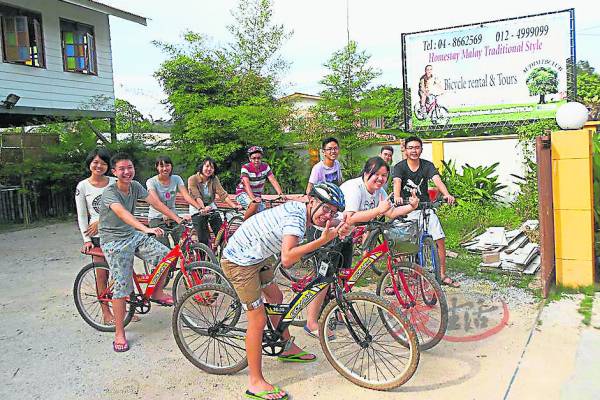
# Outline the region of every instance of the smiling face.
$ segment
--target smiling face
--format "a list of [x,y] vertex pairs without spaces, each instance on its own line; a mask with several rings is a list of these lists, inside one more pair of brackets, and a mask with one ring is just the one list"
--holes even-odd
[[116,176],[119,181],[126,184],[131,183],[135,175],[135,170],[132,160],[118,160],[112,170],[113,175]]
[[310,201],[311,210],[313,210],[312,221],[317,226],[321,227],[325,226],[327,222],[334,218],[338,211],[337,208],[329,204],[323,203],[319,200],[313,197]]
[[210,176],[214,175],[215,169],[211,162],[207,160],[203,165],[202,168],[202,174],[207,178],[212,177]]
[[98,156],[96,156],[92,161],[89,166],[90,171],[92,175],[92,176],[99,177],[105,175],[108,170],[108,164]]
[[159,176],[166,178],[170,177],[172,173],[172,164],[166,163],[164,161],[160,161],[156,166],[157,171]]
[[386,149],[381,152],[379,156],[389,165],[391,165],[393,158],[393,152],[389,150]]
[[261,163],[262,157],[262,153],[258,152],[251,154],[249,157],[250,162],[256,167],[258,167]]
[[411,141],[407,143],[405,149],[408,159],[412,160],[416,160],[420,158],[422,151],[422,146],[420,142],[416,141]]
[[339,145],[334,141],[332,141],[324,145],[323,150],[324,157],[328,159],[333,160],[337,159],[337,158],[339,154]]
[[369,177],[369,174],[365,174],[363,178],[365,181],[365,185],[368,192],[372,194],[376,191],[382,188],[387,182],[389,171],[386,166],[382,166],[374,173]]

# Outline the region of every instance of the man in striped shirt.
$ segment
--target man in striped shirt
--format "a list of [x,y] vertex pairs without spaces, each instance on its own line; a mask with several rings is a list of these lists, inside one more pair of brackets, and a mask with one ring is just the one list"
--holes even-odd
[[272,171],[267,163],[262,162],[263,150],[260,146],[251,146],[247,152],[250,162],[242,166],[241,171],[241,179],[236,189],[236,201],[246,209],[244,220],[246,220],[257,212],[262,212],[265,208],[261,198],[267,178],[279,196],[285,199],[280,186]]
[[[345,204],[343,194],[337,186],[331,183],[315,185],[309,196],[308,204],[292,201],[257,214],[245,221],[229,240],[223,252],[221,263],[222,269],[234,288],[247,314],[248,322],[246,338],[246,348],[249,371],[249,382],[245,397],[254,398],[287,399],[286,392],[268,383],[262,375],[262,347],[263,331],[267,321],[261,295],[271,304],[280,304],[283,300],[283,294],[274,282],[273,257],[280,254],[283,267],[288,268],[301,259],[305,255],[318,249],[338,236],[346,236],[351,230],[344,222],[332,219],[338,212],[344,210]],[[316,359],[315,355],[304,351],[291,341],[285,351],[277,358],[281,361],[310,362]],[[316,240],[300,245],[307,227],[313,225],[324,227],[322,235]],[[287,328],[282,337],[288,341],[290,337]],[[271,317],[274,325],[278,324],[278,319]]]

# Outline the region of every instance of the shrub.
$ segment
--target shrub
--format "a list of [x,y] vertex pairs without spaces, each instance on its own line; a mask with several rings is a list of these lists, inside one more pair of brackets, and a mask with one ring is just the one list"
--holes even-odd
[[499,162],[486,167],[482,166],[472,167],[468,164],[462,165],[462,173],[459,173],[454,161],[450,160],[449,162],[442,161],[444,166],[441,176],[442,180],[448,188],[449,192],[463,202],[485,204],[490,202],[494,203],[499,200],[498,192],[506,187],[498,182],[498,176],[494,174]]

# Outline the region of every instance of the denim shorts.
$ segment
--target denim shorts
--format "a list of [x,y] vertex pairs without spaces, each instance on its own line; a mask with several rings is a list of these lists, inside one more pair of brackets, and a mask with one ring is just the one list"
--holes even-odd
[[124,298],[130,295],[134,291],[133,280],[133,270],[134,256],[141,258],[154,268],[169,251],[169,248],[143,233],[136,231],[130,238],[102,243],[101,247],[109,267],[111,276],[115,280],[113,291],[113,298]]
[[[248,209],[248,208],[252,202],[250,198],[246,192],[243,192],[236,196],[237,203],[238,202],[244,209]],[[258,210],[257,212],[261,212],[265,210],[265,206],[263,202],[261,201],[259,205]]]

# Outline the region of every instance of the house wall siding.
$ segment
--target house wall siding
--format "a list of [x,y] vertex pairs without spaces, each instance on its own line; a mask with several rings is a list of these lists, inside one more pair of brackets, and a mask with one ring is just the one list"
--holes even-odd
[[[1,62],[2,45],[0,42],[0,99],[4,98],[10,93],[14,93],[22,97],[16,106],[23,107],[53,108],[71,110],[86,110],[109,111],[114,107],[114,92],[112,62],[108,15],[54,0],[0,0],[0,3],[26,9],[41,14],[46,68],[38,68]],[[98,76],[63,71],[63,66],[60,22],[61,18],[93,26],[96,46]]]

